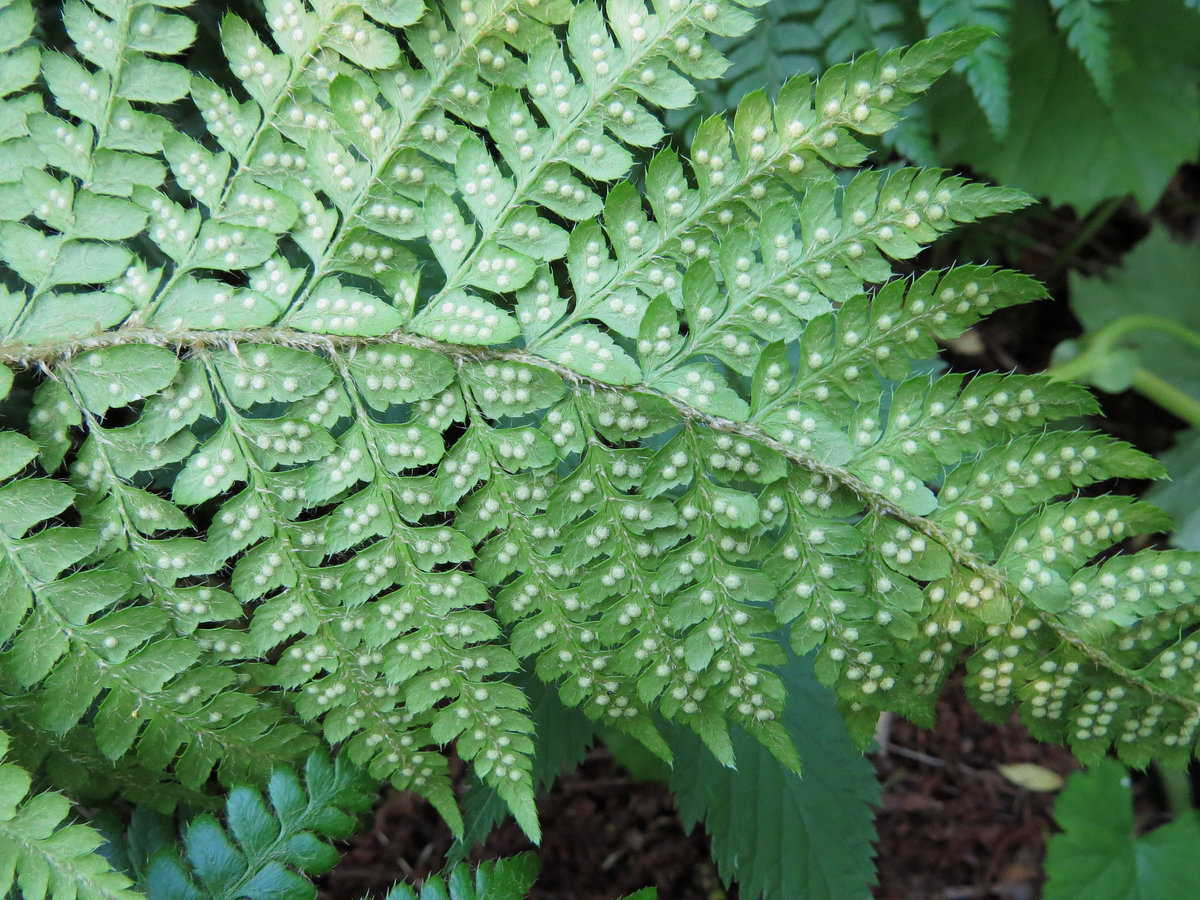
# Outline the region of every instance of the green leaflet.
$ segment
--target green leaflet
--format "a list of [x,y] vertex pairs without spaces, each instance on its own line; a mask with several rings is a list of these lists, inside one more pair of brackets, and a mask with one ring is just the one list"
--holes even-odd
[[387,304],[366,293],[342,285],[335,279],[326,279],[314,290],[315,296],[311,298],[288,319],[295,327],[303,331],[343,335],[383,335],[400,327],[404,322],[404,317]]
[[[565,767],[578,766],[594,739],[595,726],[577,711],[565,708],[554,694],[534,678],[520,677],[520,683],[531,699],[531,715],[539,741],[534,766],[534,775],[539,790],[548,789]],[[505,815],[504,801],[493,791],[481,783],[473,785],[465,801],[467,826],[465,834],[453,847],[449,857],[456,863],[474,846],[482,842]]]
[[139,810],[123,843],[141,886],[150,898],[226,898],[251,897],[312,898],[316,890],[307,877],[328,871],[338,858],[330,840],[344,838],[353,831],[356,815],[369,805],[371,797],[365,790],[362,773],[341,761],[314,754],[305,763],[303,782],[291,769],[273,771],[265,795],[242,784],[232,788],[224,808],[224,824],[208,813],[193,818],[185,828],[178,847],[168,824],[147,810]]
[[174,378],[178,363],[176,355],[162,348],[147,346],[119,346],[87,354],[73,371],[73,381],[85,408],[93,413],[102,414],[112,409],[157,393],[171,383]]
[[1055,818],[1062,831],[1049,840],[1046,862],[1047,882],[1045,890],[1046,900],[1059,900],[1086,895],[1101,900],[1134,897],[1152,899],[1174,897],[1200,888],[1200,867],[1184,848],[1193,846],[1200,832],[1194,811],[1187,811],[1176,820],[1140,836],[1135,835],[1127,771],[1115,762],[1103,759],[1085,771],[1072,775],[1055,805]]
[[[0,880],[6,892],[15,889],[32,900],[62,897],[77,897],[81,900],[130,900],[143,895],[134,891],[128,878],[116,871],[96,849],[102,842],[101,836],[90,827],[80,824],[63,824],[71,814],[71,803],[62,795],[48,792],[27,796],[31,783],[30,775],[17,765],[0,762],[0,833],[5,839],[0,855]],[[7,734],[0,733],[0,753],[8,753],[10,740]]]
[[1110,60],[1111,22],[1110,11],[1102,5],[1080,0],[1051,0],[1051,6],[1055,13],[1056,22],[1060,30],[1065,32],[1069,46],[1075,50],[1091,76],[1101,99],[1112,102],[1113,80]]
[[921,0],[920,13],[925,22],[927,34],[932,35],[971,25],[982,25],[992,30],[997,36],[968,56],[963,68],[966,80],[993,133],[1000,139],[1004,138],[1008,130],[1010,118],[1010,58],[1012,45],[1008,39],[1013,0]]
[[[522,854],[480,865],[475,871],[473,880],[466,864],[458,864],[444,876],[435,876],[427,881],[420,894],[422,900],[427,896],[441,900],[522,900],[536,878],[537,862],[533,854]],[[417,900],[418,894],[407,885],[397,885],[387,894],[387,900]],[[655,900],[652,889],[646,900]],[[641,892],[628,900],[642,897]]]

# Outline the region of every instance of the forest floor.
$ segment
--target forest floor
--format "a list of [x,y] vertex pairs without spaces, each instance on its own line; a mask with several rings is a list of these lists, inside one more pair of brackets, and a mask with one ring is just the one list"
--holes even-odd
[[[1068,750],[1035,741],[1019,723],[998,727],[983,721],[970,707],[957,680],[939,703],[937,727],[929,732],[898,719],[892,722],[886,748],[872,755],[883,792],[878,818],[878,900],[1031,900],[1039,895],[1044,838],[1051,829],[1052,794],[1030,792],[1010,782],[997,771],[996,765],[1031,761],[1066,777],[1077,766]],[[725,889],[709,857],[708,842],[701,828],[687,835],[663,784],[637,782],[615,764],[605,748],[596,747],[577,771],[564,775],[538,806],[545,838],[539,850],[542,872],[531,898],[535,900],[615,900],[644,886],[657,885],[660,900],[738,900],[736,887]],[[356,900],[365,896],[382,897],[393,881],[420,879],[440,869],[453,839],[435,811],[410,795],[393,794],[377,809],[373,829],[357,837],[327,882],[328,900]],[[472,858],[487,859],[533,849],[513,823],[507,823]]]
[[[1064,777],[1079,767],[1067,749],[1035,741],[1014,717],[1002,727],[985,722],[972,710],[956,677],[939,702],[935,728],[926,731],[897,718],[888,724],[886,744],[871,755],[883,792],[877,819],[878,900],[1035,900],[1040,894],[1045,841],[1053,831],[1053,794],[1031,792],[1005,779],[997,766],[1033,762]],[[725,888],[711,859],[703,829],[686,834],[665,786],[632,779],[602,746],[594,748],[580,768],[564,775],[538,805],[545,839],[538,851],[542,870],[531,900],[614,900],[647,885],[657,885],[660,900],[738,900],[736,886]],[[944,350],[953,369],[1041,372],[1057,342],[1079,333],[1066,302],[1068,269],[1094,276],[1113,264],[1159,220],[1178,234],[1195,237],[1200,206],[1200,166],[1184,167],[1157,209],[1143,216],[1128,204],[1107,212],[1102,221],[1078,221],[1069,212],[1040,210],[968,230],[954,242],[940,244],[918,262],[922,268],[947,266],[958,260],[983,258],[1028,272],[1044,282],[1054,299],[999,313]],[[390,794],[376,811],[374,827],[353,840],[338,867],[324,880],[322,900],[354,900],[383,897],[393,881],[419,880],[442,868],[453,839],[435,810],[410,795]],[[1168,448],[1181,424],[1134,393],[1104,398],[1104,417],[1095,424],[1155,455]],[[1140,822],[1150,826],[1164,819],[1165,805],[1152,776],[1135,780],[1135,802]],[[471,856],[478,860],[534,849],[510,821]],[[1142,485],[1128,484],[1105,487],[1136,492]]]

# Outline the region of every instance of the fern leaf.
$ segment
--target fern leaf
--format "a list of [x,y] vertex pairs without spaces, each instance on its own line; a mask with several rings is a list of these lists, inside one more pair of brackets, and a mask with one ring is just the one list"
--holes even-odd
[[[176,772],[187,787],[199,787],[219,762],[228,774],[250,771],[256,760],[267,770],[277,759],[263,746],[252,748],[254,739],[279,720],[251,698],[228,691],[234,676],[220,670],[184,672],[199,659],[199,648],[188,640],[163,634],[171,620],[168,612],[155,604],[132,607],[122,605],[140,579],[155,600],[173,603],[194,630],[196,618],[238,613],[212,589],[190,586],[174,592],[177,580],[213,571],[205,545],[191,538],[150,539],[152,533],[187,522],[178,510],[121,480],[145,469],[147,460],[119,429],[105,429],[94,417],[166,387],[177,372],[176,356],[158,347],[111,347],[89,355],[79,368],[61,372],[60,391],[78,402],[80,419],[93,427],[72,469],[79,491],[62,482],[31,477],[8,480],[0,493],[9,520],[3,540],[6,601],[6,638],[13,639],[6,672],[25,688],[41,682],[42,701],[36,725],[59,734],[71,728],[99,702],[96,720],[104,725],[97,747],[111,758],[122,756],[136,741],[143,758],[164,758],[164,766],[181,750],[188,750]],[[89,525],[82,527],[52,526],[26,534],[74,503]],[[16,463],[35,450],[25,438],[14,449]],[[128,525],[135,538],[123,547],[111,539]],[[109,550],[107,565],[87,567],[89,557]],[[114,479],[117,487],[108,495],[94,496],[105,479]],[[229,734],[232,721],[245,742]],[[143,580],[146,569],[157,573]],[[159,460],[179,457],[159,454]]]
[[921,0],[920,13],[926,24],[928,34],[932,35],[969,25],[981,25],[993,31],[997,37],[986,43],[963,61],[962,66],[966,79],[994,134],[1002,139],[1008,130],[1010,113],[1009,52],[1010,45],[1008,39],[1012,14],[1012,0]]
[[[531,853],[516,856],[481,864],[475,871],[473,880],[467,864],[458,864],[444,876],[436,875],[427,881],[420,895],[455,900],[524,900],[537,875],[537,860]],[[386,900],[418,900],[418,894],[407,885],[397,885],[387,895]]]
[[[142,895],[132,889],[128,878],[114,870],[96,850],[102,842],[102,836],[84,824],[63,824],[71,813],[69,801],[60,794],[48,792],[27,796],[32,782],[26,771],[11,763],[0,763],[0,832],[4,845],[0,852],[0,883],[7,894],[14,889],[30,900],[78,897],[82,900],[131,900]],[[9,736],[0,732],[0,754],[6,754],[9,746]]]
[[[1195,595],[1188,556],[1098,559],[1118,538],[1164,526],[1146,507],[1076,495],[1100,478],[1153,472],[1130,447],[1057,425],[1094,408],[1084,391],[1029,376],[916,378],[913,364],[993,310],[1042,296],[1020,275],[974,265],[897,282],[892,268],[956,225],[1024,205],[1027,197],[930,170],[839,178],[918,96],[985,38],[978,28],[883,52],[743,98],[732,119],[703,122],[685,156],[663,149],[656,111],[681,106],[725,64],[712,40],[744,34],[753,17],[730,0],[608,4],[475,0],[449,5],[271,2],[261,30],[230,14],[219,31],[228,73],[193,77],[171,60],[194,36],[180,12],[126,3],[72,6],[69,54],[42,50],[23,24],[0,52],[17,73],[3,98],[0,326],[9,422],[29,421],[28,435],[3,434],[0,682],[33,716],[25,733],[54,735],[45,765],[101,755],[145,784],[164,772],[185,792],[269,771],[322,740],[375,779],[422,794],[462,833],[445,750],[449,744],[533,836],[537,732],[517,670],[531,672],[563,702],[671,757],[658,723],[687,726],[725,764],[733,760],[735,723],[792,769],[800,764],[785,728],[782,628],[794,650],[810,651],[858,738],[881,707],[927,717],[943,672],[965,654],[977,702],[990,711],[1021,702],[1036,727],[1094,756],[1113,744],[1131,761],[1160,746],[1189,755],[1198,716],[1183,664]],[[216,853],[163,876],[184,896],[254,849],[206,819],[195,835]],[[993,461],[1005,466],[1005,480],[980,480]],[[1093,583],[1114,599],[1088,606]]]
[[[1111,103],[1101,97],[1093,68],[1085,65],[1066,34],[1059,31],[1052,10],[1041,0],[1013,0],[1020,28],[1011,32],[1012,128],[1003,142],[988,132],[982,119],[964,108],[961,93],[951,89],[940,97],[930,97],[928,128],[941,136],[938,159],[954,159],[1006,184],[1032,191],[1055,204],[1070,204],[1084,214],[1108,197],[1134,193],[1143,209],[1155,204],[1178,165],[1192,156],[1200,129],[1190,65],[1180,58],[1156,52],[1161,46],[1191,46],[1198,32],[1196,15],[1176,4],[1104,4],[1104,15],[1111,19],[1109,65],[1116,67],[1135,59],[1139,64],[1113,69]],[[1058,149],[1081,133],[1090,135],[1086,153],[1061,154]],[[1158,136],[1154,143],[1128,140],[1126,136],[1151,131]],[[1042,89],[1050,78],[1057,87],[1049,96]]]
[[[544,791],[550,788],[563,770],[579,766],[595,737],[595,726],[579,712],[563,706],[555,691],[540,683],[536,678],[519,676],[518,682],[531,700],[531,714],[538,740],[535,750],[533,774],[538,791]],[[453,845],[449,857],[452,863],[460,862],[473,846],[481,844],[505,816],[504,800],[482,783],[471,786],[464,803],[466,826],[465,835]]]
[[[537,859],[529,853],[482,863],[475,870],[473,880],[466,864],[459,864],[444,875],[435,875],[426,881],[420,893],[421,898],[430,897],[447,900],[523,900],[537,875]],[[396,885],[386,896],[385,900],[418,900],[418,894],[408,885]],[[647,888],[628,896],[623,900],[656,900],[658,895],[654,888]]]
[[[311,878],[329,871],[339,857],[331,842],[351,834],[356,818],[372,801],[362,772],[342,760],[330,761],[326,755],[314,754],[307,759],[302,779],[286,768],[273,771],[265,795],[245,785],[234,786],[226,800],[223,821],[205,812],[189,820],[180,839],[176,837],[170,819],[139,808],[127,833],[116,837],[114,850],[138,876],[139,884],[149,898],[211,898],[272,897],[293,900],[317,897]],[[441,897],[447,900],[524,900],[536,877],[538,865],[534,854],[523,854],[478,865],[473,872],[463,863],[425,881],[420,897]],[[387,893],[388,900],[416,900],[418,894],[409,885],[397,884]],[[101,896],[124,897],[143,896],[128,892]],[[653,900],[652,889],[635,896]],[[125,877],[112,872],[113,878],[126,881]]]
[[1112,101],[1112,72],[1109,58],[1110,52],[1110,35],[1112,24],[1104,0],[1051,0],[1058,28],[1066,34],[1068,44],[1080,57],[1092,79],[1101,98],[1108,102]]
[[128,838],[131,859],[149,898],[229,898],[268,896],[284,898],[314,898],[316,891],[306,876],[325,873],[337,860],[337,853],[328,841],[346,837],[353,829],[354,815],[369,805],[371,795],[364,790],[362,773],[340,760],[331,763],[328,758],[313,753],[306,762],[303,782],[289,769],[277,769],[270,778],[266,797],[245,785],[234,786],[225,804],[225,824],[206,812],[189,821],[179,847],[161,820],[146,814],[136,816]]
[[827,2],[812,0],[774,0],[761,8],[757,25],[741,38],[718,40],[715,45],[728,55],[728,67],[719,79],[705,84],[694,108],[684,113],[675,110],[668,114],[668,122],[675,126],[694,125],[698,114],[713,115],[734,107],[751,91],[763,89],[772,100],[788,80],[798,75],[819,73],[823,69],[873,50],[885,52],[920,36],[910,32],[906,11],[901,4],[887,0],[864,3],[859,0],[834,0]]
[[[5,698],[5,708],[13,720],[5,725],[13,740],[13,761],[41,775],[80,804],[99,807],[119,794],[125,800],[167,814],[178,808],[201,809],[214,805],[210,781],[194,782],[196,769],[204,776],[215,770],[225,784],[268,775],[275,765],[312,746],[314,737],[290,723],[281,723],[278,711],[272,716],[249,713],[223,729],[222,743],[193,741],[195,718],[171,721],[161,741],[148,741],[144,753],[129,753],[115,759],[101,747],[113,723],[105,718],[103,728],[93,729],[77,727],[62,735],[36,727],[42,697],[35,693]],[[187,762],[178,773],[168,770],[172,757],[182,751]],[[135,718],[133,725],[140,728],[142,723]]]
[[[190,20],[152,5],[135,9],[129,2],[105,6],[103,10],[86,3],[68,4],[63,23],[83,61],[53,52],[42,55],[42,75],[61,108],[77,120],[78,125],[41,111],[24,123],[42,158],[29,161],[37,167],[26,191],[50,190],[51,203],[31,203],[33,215],[56,233],[49,237],[14,220],[0,225],[0,240],[33,291],[7,323],[9,334],[44,335],[51,322],[31,315],[38,299],[59,284],[86,284],[120,279],[133,260],[125,249],[95,240],[112,237],[107,228],[94,230],[111,216],[118,234],[140,232],[146,214],[127,199],[136,187],[158,188],[166,170],[154,157],[169,126],[160,116],[137,110],[141,103],[171,103],[185,94],[191,77],[182,66],[155,57],[176,54],[191,43],[195,29]],[[117,325],[134,307],[134,302],[112,301],[103,304],[96,295],[85,299],[85,310],[74,313],[80,326]],[[52,189],[45,181],[47,164],[73,175],[79,182]],[[37,311],[44,317],[54,303]],[[53,320],[60,333],[63,323]]]

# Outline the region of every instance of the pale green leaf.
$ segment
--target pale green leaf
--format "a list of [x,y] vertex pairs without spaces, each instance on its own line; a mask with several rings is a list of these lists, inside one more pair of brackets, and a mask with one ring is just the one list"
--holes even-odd
[[576,326],[563,334],[539,344],[538,350],[541,355],[573,371],[606,384],[621,385],[633,385],[641,382],[642,374],[633,358],[607,334],[592,324],[586,323]]
[[466,344],[496,344],[510,340],[519,334],[519,325],[513,317],[490,302],[479,297],[460,292],[455,292],[436,300],[418,313],[411,323],[413,330],[420,334],[437,339],[457,341]]
[[103,110],[111,91],[111,80],[103,73],[92,73],[75,60],[59,53],[44,53],[42,57],[42,73],[58,105],[83,121],[97,124],[96,115]]
[[10,537],[18,538],[35,525],[61,512],[69,506],[74,498],[74,491],[65,484],[47,479],[31,478],[11,482],[0,488],[0,529]]
[[652,385],[665,393],[702,412],[735,420],[743,420],[748,417],[749,409],[747,402],[736,394],[729,386],[724,375],[720,374],[710,363],[694,362],[660,375]]
[[[1126,255],[1119,266],[1099,276],[1088,278],[1072,271],[1070,278],[1070,302],[1072,311],[1085,327],[1084,340],[1105,326],[1131,313],[1155,316],[1200,333],[1200,306],[1191,287],[1200,276],[1200,254],[1194,246],[1174,241],[1162,227],[1153,230]],[[1116,346],[1135,353],[1136,363],[1196,398],[1200,398],[1200,362],[1192,346],[1166,331],[1142,327],[1123,335]]]
[[306,301],[287,317],[288,322],[301,330],[325,334],[379,336],[395,330],[404,324],[404,316],[392,306],[380,299],[357,289],[342,285],[336,278],[326,278],[314,288]]
[[1045,900],[1066,900],[1085,896],[1097,900],[1168,900],[1200,891],[1200,862],[1189,850],[1200,838],[1200,821],[1193,810],[1185,811],[1179,818],[1140,837],[1135,834],[1128,773],[1118,762],[1104,759],[1085,772],[1072,775],[1055,806],[1055,819],[1063,831],[1048,842],[1046,864],[1047,881],[1044,894]]
[[178,368],[178,356],[167,349],[148,345],[127,345],[96,350],[83,355],[74,369],[75,382],[85,407],[94,413],[101,414],[112,408],[118,408],[158,392],[171,383]]
[[1030,763],[1015,763],[997,766],[997,770],[1007,779],[1017,785],[1027,790],[1038,792],[1053,792],[1059,790],[1064,784],[1063,777],[1041,765]]
[[54,337],[73,336],[83,336],[97,333],[118,324],[126,318],[132,307],[128,300],[109,292],[92,292],[60,295],[56,294],[42,297],[25,319],[18,331],[18,336],[31,343]]
[[[0,11],[0,54],[7,54],[30,37],[35,23],[35,18],[32,6],[27,2],[13,2],[5,5]],[[0,96],[4,95],[7,91],[0,90]]]
[[275,321],[280,311],[280,306],[271,295],[244,288],[234,288],[225,283],[210,279],[197,279],[189,276],[177,279],[161,298],[154,318],[170,329],[214,330],[219,329],[244,329],[265,326]]
[[128,100],[155,103],[169,103],[185,95],[190,88],[191,76],[187,69],[177,64],[160,61],[135,53],[125,59],[117,89],[119,95]]
[[19,472],[37,455],[38,449],[36,444],[27,437],[12,431],[0,431],[0,478],[8,478]]

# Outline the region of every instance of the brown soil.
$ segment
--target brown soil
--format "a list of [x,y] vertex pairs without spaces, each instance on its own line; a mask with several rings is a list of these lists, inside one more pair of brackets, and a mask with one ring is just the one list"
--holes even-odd
[[1039,895],[1045,838],[1051,827],[1052,794],[1027,791],[1002,776],[996,766],[1033,762],[1064,777],[1078,766],[1066,748],[1038,743],[1014,718],[1002,728],[983,721],[968,703],[958,682],[940,700],[936,728],[930,732],[900,721],[892,727],[889,745],[873,759],[885,793],[877,821],[880,836],[878,866],[880,883],[874,895],[881,900],[971,899],[1026,900]]
[[[669,794],[660,783],[638,783],[614,763],[605,748],[595,748],[578,771],[562,777],[538,806],[544,837],[540,848],[535,848],[510,820],[470,857],[474,860],[490,859],[537,849],[542,870],[531,897],[535,900],[612,900],[650,885],[658,886],[660,899],[699,900],[737,899],[736,889],[726,892],[709,857],[708,842],[700,830],[689,837],[684,831]],[[327,879],[327,900],[356,900],[367,894],[382,897],[395,879],[419,880],[441,869],[453,838],[436,812],[410,795],[391,794],[378,811],[374,831],[356,837],[340,864]]]

